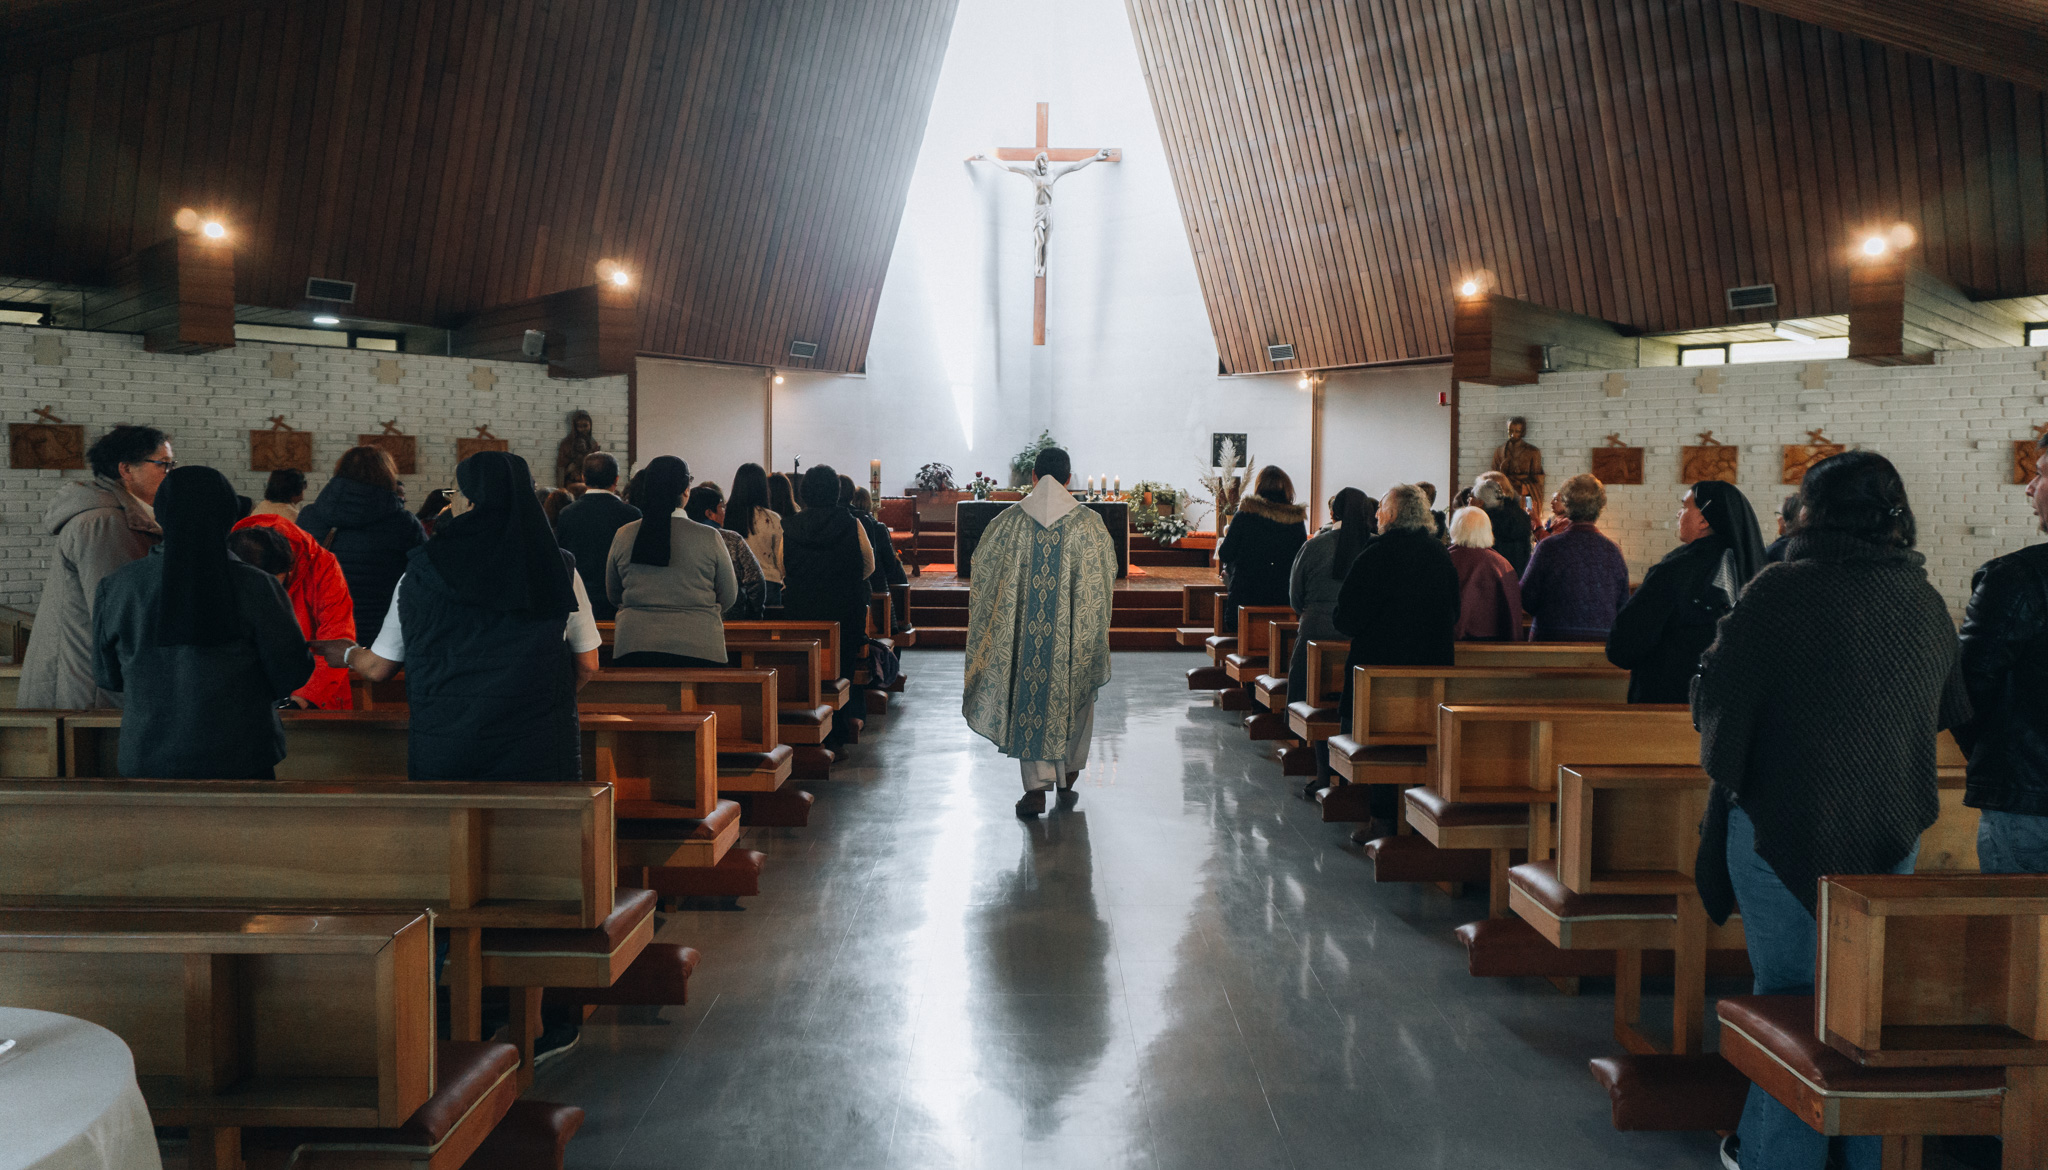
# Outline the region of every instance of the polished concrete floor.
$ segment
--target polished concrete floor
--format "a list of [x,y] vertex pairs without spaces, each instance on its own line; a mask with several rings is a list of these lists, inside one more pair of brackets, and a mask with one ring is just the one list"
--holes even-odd
[[1097,710],[1094,754],[1077,809],[1023,824],[1012,816],[1018,770],[960,720],[961,655],[910,651],[910,688],[818,794],[810,828],[750,842],[770,855],[761,895],[739,911],[667,914],[659,936],[703,951],[687,1008],[597,1014],[577,1049],[541,1069],[534,1096],[585,1106],[589,1119],[568,1154],[571,1167],[1325,1167],[1559,1168],[1717,1166],[1712,1134],[1617,1134],[1585,1061],[1614,1050],[1606,984],[1569,999],[1541,981],[1472,979],[1451,929],[1484,913],[1483,897],[1372,882],[1370,866],[1227,715],[1184,690],[1191,654],[1120,654]]

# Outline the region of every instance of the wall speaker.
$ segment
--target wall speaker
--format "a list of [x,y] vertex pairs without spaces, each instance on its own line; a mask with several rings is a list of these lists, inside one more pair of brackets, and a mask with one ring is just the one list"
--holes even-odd
[[529,329],[524,332],[521,349],[522,354],[526,357],[537,359],[543,356],[546,340],[546,333],[542,331]]

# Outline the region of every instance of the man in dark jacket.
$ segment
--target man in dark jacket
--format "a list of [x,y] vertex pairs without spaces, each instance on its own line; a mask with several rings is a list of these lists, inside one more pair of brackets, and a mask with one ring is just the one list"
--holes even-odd
[[388,610],[399,578],[405,571],[409,552],[426,541],[424,527],[406,506],[391,456],[378,447],[361,446],[348,450],[337,462],[334,474],[313,503],[302,509],[296,522],[339,561],[354,604],[358,637],[373,642]]
[[1514,499],[1506,477],[1501,472],[1487,472],[1474,485],[1474,500],[1486,513],[1493,527],[1495,552],[1507,559],[1518,575],[1526,569],[1532,550],[1533,532],[1529,516]]
[[[1978,840],[1980,871],[1987,873],[2048,873],[2048,656],[2048,545],[2037,545],[1991,560],[1976,572],[1960,636],[1961,668],[1975,714],[1972,721],[1955,732],[1969,758],[1965,804],[1981,810]],[[2048,449],[2042,449],[2026,492],[2039,527],[2048,532],[2048,482],[2037,472],[2048,465]]]
[[[1455,630],[1461,608],[1458,574],[1446,548],[1436,539],[1433,520],[1426,496],[1415,485],[1401,484],[1390,488],[1382,498],[1377,517],[1379,535],[1363,546],[1347,573],[1333,613],[1334,626],[1351,639],[1346,661],[1345,690],[1341,705],[1343,732],[1351,732],[1353,670],[1358,665],[1430,666],[1455,664]],[[1370,795],[1375,820],[1394,821],[1396,793],[1391,786],[1376,786]]]
[[560,546],[574,556],[578,575],[583,579],[596,621],[615,621],[617,609],[606,594],[605,567],[614,538],[621,527],[642,517],[639,509],[625,502],[616,492],[620,470],[614,455],[599,450],[583,458],[582,475],[588,491],[578,500],[564,509],[556,521],[555,530]]

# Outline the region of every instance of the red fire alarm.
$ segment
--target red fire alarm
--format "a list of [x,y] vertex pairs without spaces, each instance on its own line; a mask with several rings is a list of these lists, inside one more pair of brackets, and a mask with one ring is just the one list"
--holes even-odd
[[1448,392],[1440,391],[1438,397],[1440,406],[1449,406],[1449,401]]

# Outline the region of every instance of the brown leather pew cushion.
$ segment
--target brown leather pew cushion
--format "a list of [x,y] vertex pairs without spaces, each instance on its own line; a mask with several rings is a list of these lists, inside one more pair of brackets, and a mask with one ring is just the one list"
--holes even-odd
[[400,1126],[385,1128],[254,1128],[245,1130],[245,1140],[260,1147],[291,1149],[306,1145],[340,1148],[375,1148],[426,1152],[438,1148],[482,1100],[514,1074],[519,1062],[519,1050],[511,1044],[439,1040],[436,1055],[436,1092]]
[[695,949],[677,944],[653,943],[648,945],[611,986],[604,988],[550,988],[545,992],[544,1002],[548,1004],[577,1005],[612,1005],[679,1006],[686,1004],[688,980],[700,962],[700,954]]
[[1286,710],[1290,718],[1298,718],[1308,723],[1328,722],[1333,724],[1340,717],[1336,707],[1319,706],[1308,700],[1290,702]]
[[786,786],[774,792],[739,793],[736,798],[742,809],[742,824],[748,827],[775,828],[806,828],[814,799],[813,794],[798,788]]
[[1327,823],[1360,823],[1373,819],[1370,805],[1373,786],[1338,783],[1334,783],[1328,787],[1317,790],[1316,799],[1321,811],[1321,819]]
[[1650,1054],[1603,1057],[1589,1061],[1593,1078],[1610,1094],[1613,1127],[1617,1130],[1681,1131],[1732,1131],[1738,1124],[1751,1082],[1718,1054],[1691,1055]]
[[616,822],[617,838],[631,840],[714,840],[727,826],[740,820],[741,811],[737,802],[722,798],[716,804],[710,816],[699,819],[630,819],[622,817]]
[[759,894],[759,880],[766,856],[758,851],[733,848],[716,865],[709,867],[650,867],[632,872],[645,874],[644,883],[664,896],[738,897],[753,896]]
[[1188,689],[1197,691],[1210,690],[1219,690],[1235,685],[1221,666],[1209,666],[1188,669],[1186,673]]
[[1872,1068],[1857,1064],[1816,1037],[1814,996],[1740,996],[1720,999],[1715,1007],[1724,1029],[1733,1029],[1816,1092],[1826,1095],[1906,1094],[1963,1094],[2003,1089],[2007,1080],[2004,1068]]
[[1522,804],[1501,805],[1497,804],[1453,803],[1446,800],[1435,790],[1422,785],[1404,790],[1403,797],[1409,806],[1441,827],[1489,827],[1527,825],[1529,818],[1529,806]]
[[717,765],[721,775],[739,775],[774,772],[793,757],[794,749],[790,744],[779,744],[768,752],[718,752]]
[[1614,952],[1591,950],[1563,950],[1552,944],[1521,918],[1495,918],[1463,924],[1453,933],[1468,950],[1468,972],[1475,977],[1606,977],[1614,974]]
[[1554,859],[1515,865],[1509,872],[1509,883],[1542,910],[1561,920],[1580,918],[1625,919],[1676,918],[1676,897],[1668,895],[1586,895],[1573,892],[1558,879]]
[[562,1170],[567,1145],[586,1119],[581,1107],[534,1100],[522,1100],[515,1103],[485,1141],[463,1165],[463,1170]]
[[1490,875],[1490,854],[1484,850],[1442,850],[1418,835],[1405,834],[1375,839],[1364,847],[1365,854],[1374,864],[1375,882],[1488,882]]
[[658,896],[653,890],[622,888],[615,889],[613,912],[598,927],[586,929],[521,929],[491,928],[483,931],[482,948],[485,953],[504,954],[546,953],[611,954],[657,909]]

